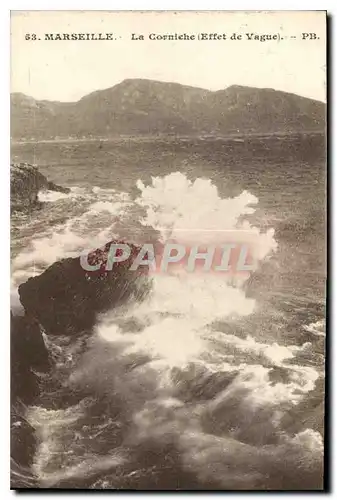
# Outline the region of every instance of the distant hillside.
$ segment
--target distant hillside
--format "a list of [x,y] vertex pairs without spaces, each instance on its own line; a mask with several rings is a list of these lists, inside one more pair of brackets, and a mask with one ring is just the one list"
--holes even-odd
[[149,80],[131,79],[122,82],[109,89],[94,92],[73,103],[66,103],[47,101],[39,101],[20,93],[12,93],[11,98],[11,136],[16,139],[32,138],[39,139],[46,139],[74,137],[106,137],[119,135],[190,134],[274,133],[278,132],[323,131],[325,127],[325,119],[326,107],[324,103],[280,91],[239,86],[232,86],[224,90],[213,92],[204,89],[191,87],[173,83],[166,83]]

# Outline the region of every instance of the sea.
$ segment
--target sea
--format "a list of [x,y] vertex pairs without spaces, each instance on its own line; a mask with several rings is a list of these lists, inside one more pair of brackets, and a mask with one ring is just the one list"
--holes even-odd
[[174,229],[233,230],[243,226],[255,232],[261,251],[257,270],[245,279],[232,282],[211,274],[155,273],[149,296],[139,304],[135,300],[99,315],[92,333],[70,339],[61,331],[54,336],[42,333],[54,365],[49,376],[41,375],[41,394],[36,405],[26,408],[26,417],[34,428],[38,442],[32,469],[15,472],[37,488],[157,490],[318,490],[323,489],[326,308],[326,138],[318,134],[295,134],[286,136],[228,138],[126,137],[115,139],[12,144],[11,161],[34,163],[51,181],[71,189],[69,194],[48,191],[38,194],[42,206],[30,213],[13,213],[11,223],[11,303],[14,314],[22,314],[17,292],[19,284],[41,273],[54,262],[118,238],[136,241],[149,231],[160,236]]

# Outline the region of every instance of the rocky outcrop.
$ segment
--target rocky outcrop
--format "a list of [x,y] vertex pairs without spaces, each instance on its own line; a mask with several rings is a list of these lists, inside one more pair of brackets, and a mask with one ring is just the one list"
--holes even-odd
[[30,279],[19,287],[20,300],[25,310],[24,316],[11,316],[11,482],[14,488],[26,488],[36,486],[36,479],[30,469],[33,461],[37,443],[36,431],[27,420],[25,410],[28,405],[36,404],[41,390],[41,373],[47,373],[51,369],[48,351],[45,345],[42,333],[42,326],[47,334],[73,335],[91,331],[97,314],[113,307],[123,304],[128,300],[140,300],[146,296],[151,286],[145,271],[129,271],[131,261],[140,248],[133,245],[131,254],[128,260],[115,266],[111,271],[107,270],[107,259],[111,244],[116,242],[110,242],[102,249],[91,252],[87,257],[88,264],[97,266],[97,271],[84,270],[80,257],[65,259],[55,263],[39,276]]
[[106,270],[107,257],[111,244],[119,242],[114,241],[108,243],[103,250],[97,250],[89,254],[88,260],[91,265],[96,265],[100,268],[92,272],[85,270],[82,266],[80,257],[64,259],[55,263],[39,276],[31,278],[19,286],[19,292],[20,300],[26,311],[43,326],[47,334],[61,335],[71,335],[90,330],[94,325],[97,314],[122,304],[130,299],[141,300],[149,290],[149,280],[143,270],[133,271],[129,270],[131,260],[139,249],[135,245],[131,245],[132,251],[129,259],[114,266],[111,271]]
[[40,392],[39,373],[45,373],[50,369],[49,355],[44,343],[40,327],[37,321],[29,315],[24,316],[11,316],[11,460],[11,481],[16,487],[30,487],[35,483],[30,471],[23,472],[23,468],[31,467],[36,447],[36,439],[35,430],[25,418],[26,406],[34,404]]
[[32,465],[34,453],[36,448],[37,440],[35,435],[35,431],[25,418],[14,410],[11,413],[11,457],[17,465],[26,467]]
[[39,324],[31,315],[27,314],[24,316],[11,316],[11,398],[13,403],[19,400],[26,404],[32,404],[39,393],[39,385],[37,373],[45,373],[50,367],[48,351],[45,346]]
[[10,172],[11,192],[11,210],[26,210],[38,205],[38,192],[42,190],[51,190],[66,193],[70,192],[69,188],[59,186],[49,181],[45,176],[41,174],[36,166],[26,163],[12,163]]

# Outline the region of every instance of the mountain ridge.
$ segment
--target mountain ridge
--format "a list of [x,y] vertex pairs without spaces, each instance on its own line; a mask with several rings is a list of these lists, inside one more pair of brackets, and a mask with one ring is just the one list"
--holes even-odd
[[168,134],[183,135],[251,133],[317,131],[325,131],[325,121],[326,105],[322,102],[293,94],[268,88],[264,89],[237,85],[233,85],[222,90],[212,91],[196,87],[144,79],[126,79],[112,87],[92,92],[73,102],[38,100],[19,92],[11,93],[11,136],[15,139],[34,138],[38,140],[58,138],[106,137],[122,135],[145,135]]

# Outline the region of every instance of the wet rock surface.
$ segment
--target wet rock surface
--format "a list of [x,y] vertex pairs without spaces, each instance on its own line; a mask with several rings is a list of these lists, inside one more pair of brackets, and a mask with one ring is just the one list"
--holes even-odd
[[26,404],[32,404],[39,393],[39,377],[36,373],[46,373],[50,367],[49,355],[45,345],[39,323],[30,316],[26,314],[25,316],[11,316],[11,394],[12,402],[19,400]]
[[[121,305],[131,298],[140,300],[149,292],[149,281],[143,271],[131,271],[129,267],[131,258],[110,270],[106,270],[107,253],[111,244],[117,242],[109,242],[105,247],[104,251],[97,250],[91,254],[91,265],[98,265],[99,269],[88,271],[82,267],[80,257],[64,259],[53,264],[42,274],[29,280],[19,286],[20,301],[24,307],[45,329],[47,334],[60,335],[72,335],[91,329],[95,323],[96,315],[113,307]],[[137,252],[137,247],[133,245],[133,250]]]
[[47,190],[56,191],[64,193],[69,193],[70,189],[65,187],[59,186],[48,180],[45,176],[41,174],[36,166],[26,163],[11,163],[10,169],[11,211],[20,211],[30,209],[39,206],[38,196],[38,192],[42,190]]
[[23,466],[28,466],[32,465],[37,441],[34,429],[23,416],[18,414],[14,409],[11,415],[11,457],[15,462],[17,464]]

